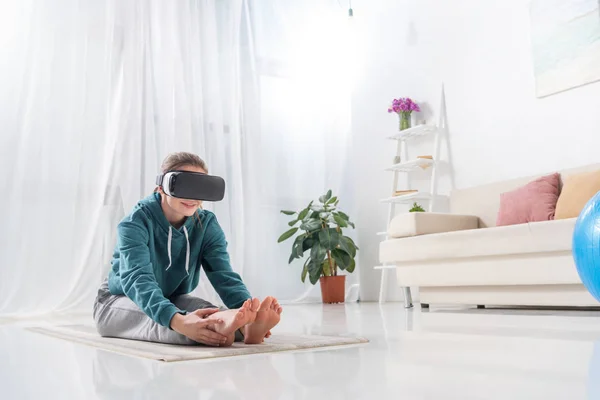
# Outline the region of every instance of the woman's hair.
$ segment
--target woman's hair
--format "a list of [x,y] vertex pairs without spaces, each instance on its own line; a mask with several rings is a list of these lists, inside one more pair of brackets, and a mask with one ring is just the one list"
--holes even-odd
[[[187,152],[176,152],[168,155],[164,160],[161,166],[161,173],[164,174],[170,171],[174,171],[179,169],[185,166],[192,166],[197,167],[202,169],[208,174],[208,169],[205,161],[195,154]],[[194,212],[194,218],[199,225],[201,225],[200,217],[198,211]],[[155,192],[158,191],[158,186],[155,190]]]
[[178,170],[180,168],[184,166],[189,165],[196,167],[201,168],[208,174],[208,169],[206,163],[198,156],[192,153],[184,152],[176,152],[168,155],[164,160],[161,166],[161,172],[164,174],[170,171]]

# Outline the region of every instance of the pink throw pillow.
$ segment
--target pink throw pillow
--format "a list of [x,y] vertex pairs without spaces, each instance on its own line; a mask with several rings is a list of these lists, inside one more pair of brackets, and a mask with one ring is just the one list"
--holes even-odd
[[555,173],[537,179],[524,186],[510,192],[502,193],[500,199],[500,207],[497,219],[496,226],[502,226],[520,224],[530,222],[553,220],[559,193],[559,174]]

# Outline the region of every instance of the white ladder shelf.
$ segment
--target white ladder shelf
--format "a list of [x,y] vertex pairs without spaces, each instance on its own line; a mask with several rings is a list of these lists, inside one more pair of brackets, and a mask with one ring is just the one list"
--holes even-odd
[[[395,215],[397,204],[406,204],[419,200],[428,202],[427,211],[433,211],[437,193],[437,165],[439,161],[439,151],[440,129],[434,125],[420,125],[406,129],[388,137],[388,139],[397,140],[397,147],[393,165],[386,169],[386,171],[393,171],[392,188],[392,197],[385,198],[380,201],[383,203],[388,203],[388,211],[387,228]],[[410,193],[405,195],[393,196],[398,189],[398,179],[401,173],[409,173],[425,167],[430,171],[430,190],[428,193],[420,192]],[[434,144],[433,159],[423,158],[419,158],[412,160],[408,160],[408,142],[413,139],[428,135],[434,135]],[[386,300],[386,294],[388,283],[388,271],[397,267],[394,265],[380,265],[373,268],[381,271],[381,279],[379,297],[379,302],[383,304]],[[406,308],[413,307],[410,287],[403,287]],[[378,235],[385,236],[385,240],[389,239],[387,232],[379,232]]]

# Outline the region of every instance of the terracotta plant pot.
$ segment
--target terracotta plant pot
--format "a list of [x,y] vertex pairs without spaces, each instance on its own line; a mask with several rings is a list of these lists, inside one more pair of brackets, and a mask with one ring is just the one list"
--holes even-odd
[[321,277],[320,280],[322,299],[323,303],[345,303],[345,275],[340,275],[336,276]]

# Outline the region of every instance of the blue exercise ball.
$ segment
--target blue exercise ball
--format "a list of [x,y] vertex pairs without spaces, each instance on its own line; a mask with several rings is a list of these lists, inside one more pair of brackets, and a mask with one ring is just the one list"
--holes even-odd
[[573,255],[579,276],[587,289],[593,296],[596,300],[600,301],[600,192],[598,192],[585,206],[577,219],[574,230],[572,247]]

